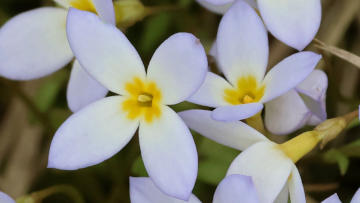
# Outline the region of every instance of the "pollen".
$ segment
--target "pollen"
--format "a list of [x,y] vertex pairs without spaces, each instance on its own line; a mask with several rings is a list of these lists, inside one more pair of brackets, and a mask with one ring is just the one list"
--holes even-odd
[[87,11],[91,12],[96,13],[96,10],[94,5],[92,1],[93,0],[70,0],[70,6],[76,8],[80,10]]
[[239,78],[237,82],[236,87],[230,88],[224,90],[224,100],[229,103],[229,104],[234,105],[244,104],[257,102],[262,98],[264,94],[265,86],[258,83],[255,77],[251,76],[246,76],[248,77],[243,77]]
[[146,81],[136,77],[131,81],[126,84],[125,88],[128,93],[127,99],[122,103],[122,110],[126,112],[128,119],[143,119],[150,124],[154,119],[161,117],[161,110],[160,106],[161,98],[161,93],[154,82]]

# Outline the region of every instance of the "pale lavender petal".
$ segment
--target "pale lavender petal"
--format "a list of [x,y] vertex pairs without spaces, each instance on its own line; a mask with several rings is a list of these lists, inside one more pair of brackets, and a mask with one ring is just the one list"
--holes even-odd
[[225,122],[241,120],[249,118],[253,116],[259,112],[263,109],[263,104],[261,103],[247,103],[249,104],[232,105],[226,106],[222,106],[215,109],[212,114],[212,118],[215,120],[220,121],[225,121]]

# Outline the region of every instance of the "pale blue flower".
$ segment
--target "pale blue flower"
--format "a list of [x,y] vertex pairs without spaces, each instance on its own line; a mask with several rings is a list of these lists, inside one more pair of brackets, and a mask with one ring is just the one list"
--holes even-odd
[[[334,194],[323,201],[320,203],[342,203],[337,194],[336,193]],[[351,203],[359,203],[360,201],[360,189],[358,189],[350,202]]]
[[0,203],[15,203],[15,200],[11,198],[11,197],[4,193],[0,191]]

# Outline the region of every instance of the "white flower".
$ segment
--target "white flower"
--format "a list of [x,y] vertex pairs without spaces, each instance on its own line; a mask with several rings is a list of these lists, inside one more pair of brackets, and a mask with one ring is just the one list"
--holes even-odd
[[111,91],[122,96],[114,96],[103,99],[89,105],[73,115],[59,128],[52,142],[49,158],[49,167],[69,170],[81,168],[100,163],[112,156],[125,146],[139,128],[139,139],[142,157],[148,173],[156,185],[169,195],[185,200],[189,198],[197,176],[197,154],[195,144],[189,129],[177,114],[167,106],[182,102],[192,95],[203,83],[207,69],[207,61],[206,54],[199,40],[189,33],[179,33],[172,36],[163,43],[155,52],[146,71],[139,55],[123,33],[113,26],[102,22],[95,14],[74,9],[70,9],[68,17],[67,31],[70,44],[75,55],[83,67],[96,79]]
[[[275,2],[271,0],[241,0],[246,2],[254,8],[258,9],[261,16],[268,30],[278,39],[288,45],[298,50],[302,50],[312,41],[320,26],[321,18],[321,0],[283,0]],[[222,14],[226,12],[233,3],[240,0],[196,0],[202,5],[213,12]]]
[[306,78],[313,70],[321,58],[321,56],[312,52],[299,52],[288,57],[275,66],[265,75],[266,68],[268,64],[268,53],[269,51],[267,33],[263,24],[260,18],[250,6],[242,1],[237,1],[224,16],[220,23],[216,43],[216,54],[218,63],[227,80],[219,76],[209,72],[204,83],[198,92],[189,99],[190,102],[202,105],[216,108],[213,113],[213,118],[217,120],[224,121],[241,120],[252,116],[262,110],[263,104],[283,94],[292,89]]
[[266,127],[271,133],[284,135],[289,134],[301,128],[306,125],[316,125],[326,120],[327,116],[325,103],[326,97],[326,92],[328,84],[328,80],[326,74],[320,70],[314,70],[307,78],[294,89],[279,97],[265,104],[265,123]]
[[211,112],[204,110],[190,110],[179,113],[185,122],[189,127],[202,135],[219,143],[239,150],[243,151],[232,163],[228,170],[227,175],[238,174],[244,175],[252,177],[257,192],[259,196],[260,203],[267,203],[272,202],[276,199],[287,200],[289,192],[292,203],[305,203],[305,196],[299,172],[294,164],[314,147],[320,140],[316,134],[309,133],[303,134],[283,144],[277,144],[272,142],[260,133],[240,121],[224,122],[216,121],[211,118]]
[[[341,203],[341,202],[337,194],[336,193],[334,194],[323,201],[320,203]],[[359,203],[360,201],[360,189],[358,189],[350,202],[351,203]]]
[[0,203],[15,203],[15,200],[14,200],[6,194],[0,191]]
[[[111,24],[115,24],[115,15],[112,0],[56,0],[63,8],[46,7],[36,9],[19,14],[7,22],[0,30],[0,75],[7,78],[15,80],[27,80],[36,79],[50,74],[60,69],[75,58],[69,46],[66,34],[66,18],[69,6],[97,13],[103,20]],[[68,88],[67,97],[69,106],[72,111],[77,111],[82,107],[107,95],[107,90],[91,77],[82,69],[77,61],[74,61],[73,67]]]
[[131,203],[201,203],[201,202],[195,195],[191,194],[190,199],[186,201],[175,198],[164,193],[156,187],[151,179],[147,177],[130,177],[130,197]]

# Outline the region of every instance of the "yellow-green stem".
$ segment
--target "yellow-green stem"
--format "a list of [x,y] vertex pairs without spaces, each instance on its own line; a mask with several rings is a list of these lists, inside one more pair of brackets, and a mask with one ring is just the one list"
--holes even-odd
[[264,135],[267,135],[267,132],[264,126],[264,124],[261,114],[261,112],[260,112],[255,115],[247,119],[246,118],[246,123],[250,126],[252,127]]

